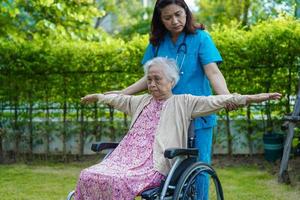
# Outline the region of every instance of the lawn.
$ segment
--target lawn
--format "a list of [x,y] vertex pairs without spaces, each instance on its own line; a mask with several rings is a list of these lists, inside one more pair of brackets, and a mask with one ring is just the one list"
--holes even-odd
[[[91,165],[90,161],[82,163],[63,164],[45,163],[37,163],[29,165],[23,164],[0,165],[0,200],[64,200],[69,192],[73,189],[76,184],[77,178],[81,169]],[[298,186],[291,186],[281,185],[277,183],[276,176],[270,174],[265,170],[258,169],[258,166],[252,165],[245,166],[226,166],[216,168],[222,183],[226,200],[295,200],[300,198],[300,191]]]

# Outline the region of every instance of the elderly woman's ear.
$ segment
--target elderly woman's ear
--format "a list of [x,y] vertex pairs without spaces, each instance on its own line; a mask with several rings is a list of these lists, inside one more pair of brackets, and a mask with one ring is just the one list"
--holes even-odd
[[175,86],[175,80],[173,80],[171,81],[172,87],[173,89]]

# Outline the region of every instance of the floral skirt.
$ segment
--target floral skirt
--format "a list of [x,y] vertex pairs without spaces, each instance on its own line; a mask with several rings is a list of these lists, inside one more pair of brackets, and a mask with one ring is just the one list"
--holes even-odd
[[153,145],[156,127],[158,123],[163,101],[158,101],[152,100],[143,110],[138,119],[118,146],[111,154],[110,156],[100,163],[83,170],[80,175],[75,194],[75,200],[132,200],[144,190],[148,188],[154,187],[159,185],[164,176],[153,168]]

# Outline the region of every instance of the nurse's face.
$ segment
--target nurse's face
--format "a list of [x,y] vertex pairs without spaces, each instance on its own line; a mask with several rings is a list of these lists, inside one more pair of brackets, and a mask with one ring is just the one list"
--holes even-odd
[[166,99],[172,95],[171,88],[172,90],[172,81],[171,81],[166,77],[164,72],[161,66],[157,65],[152,65],[154,66],[150,66],[147,77],[147,84],[149,93],[156,99],[163,100],[161,99]]
[[186,22],[186,13],[184,9],[184,8],[175,4],[171,4],[161,9],[161,20],[167,30],[170,31],[173,36],[179,35],[183,30],[185,26]]

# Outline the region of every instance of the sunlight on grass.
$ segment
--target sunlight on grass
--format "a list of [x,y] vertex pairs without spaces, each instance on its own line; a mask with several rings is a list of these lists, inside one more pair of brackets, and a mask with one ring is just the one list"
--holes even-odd
[[222,184],[224,192],[225,199],[234,200],[249,200],[253,199],[264,200],[295,200],[299,198],[300,194],[299,189],[291,187],[292,186],[281,185],[277,183],[276,177],[271,175],[264,171],[260,171],[253,167],[232,167],[228,168],[222,169],[217,169],[218,175]]
[[58,200],[66,198],[68,191],[73,190],[77,180],[78,175],[81,169],[81,168],[70,167],[68,166],[63,167],[61,166],[57,167],[37,166],[15,165],[5,165],[0,167],[0,192],[1,196],[0,199],[5,200],[27,200],[56,199]]
[[[14,165],[0,165],[0,188],[1,200],[38,200],[42,199],[47,200],[64,200],[66,197],[69,191],[73,190],[76,184],[78,175],[82,169],[90,165],[88,162],[83,164],[73,164],[67,165],[61,164],[39,165],[12,164]],[[264,200],[296,200],[300,195],[299,188],[295,188],[283,185],[279,185],[276,181],[276,177],[269,175],[267,172],[258,170],[254,167],[230,167],[226,168],[217,169],[218,174],[222,183],[226,200],[251,200],[255,199]]]

